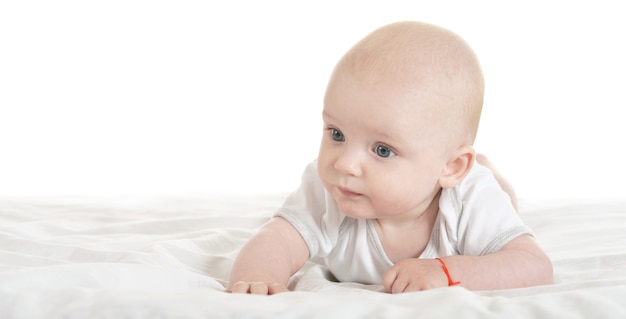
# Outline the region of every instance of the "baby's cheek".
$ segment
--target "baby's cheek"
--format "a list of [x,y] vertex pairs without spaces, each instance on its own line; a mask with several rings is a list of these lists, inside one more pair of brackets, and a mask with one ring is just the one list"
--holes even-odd
[[416,218],[426,212],[431,205],[433,201],[430,196],[425,196],[422,194],[417,194],[410,192],[404,192],[399,189],[397,193],[389,194],[387,200],[379,202],[378,208],[388,212],[388,215],[393,215],[397,216],[403,214],[412,216]]
[[390,182],[386,187],[377,187],[372,197],[378,207],[394,208],[396,210],[411,206],[414,201],[415,197],[411,191],[404,185],[397,183]]

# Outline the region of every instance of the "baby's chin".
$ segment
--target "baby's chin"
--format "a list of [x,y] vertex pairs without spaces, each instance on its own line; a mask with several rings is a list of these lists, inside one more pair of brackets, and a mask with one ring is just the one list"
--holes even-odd
[[340,197],[335,199],[339,209],[342,213],[349,217],[357,219],[373,219],[377,218],[377,217],[373,208],[369,203],[369,201],[363,194],[357,198],[352,198],[348,199]]

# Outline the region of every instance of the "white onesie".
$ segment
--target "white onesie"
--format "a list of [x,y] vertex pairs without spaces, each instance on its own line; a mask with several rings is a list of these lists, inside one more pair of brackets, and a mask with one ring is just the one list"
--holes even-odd
[[[381,284],[382,276],[393,264],[385,253],[374,227],[372,220],[351,218],[341,212],[330,194],[325,190],[317,172],[317,161],[306,166],[300,187],[287,197],[283,205],[275,215],[289,221],[301,235],[305,241],[310,253],[310,257],[321,257],[325,264],[339,281],[356,282],[367,284]],[[465,179],[456,187],[442,190],[439,202],[439,211],[427,246],[419,258],[431,258],[455,255],[485,255],[498,251],[511,240],[522,234],[532,234],[531,230],[521,221],[508,196],[501,188],[489,169],[475,163]]]

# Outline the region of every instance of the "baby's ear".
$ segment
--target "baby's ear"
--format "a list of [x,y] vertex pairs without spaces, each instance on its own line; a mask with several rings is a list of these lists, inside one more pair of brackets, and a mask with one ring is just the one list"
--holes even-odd
[[439,183],[442,188],[451,188],[460,183],[470,170],[474,162],[475,155],[475,151],[471,145],[465,145],[458,148],[446,165],[439,180]]

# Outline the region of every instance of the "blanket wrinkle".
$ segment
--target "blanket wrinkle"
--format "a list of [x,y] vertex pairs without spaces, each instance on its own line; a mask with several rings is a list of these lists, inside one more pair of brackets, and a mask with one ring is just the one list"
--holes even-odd
[[619,200],[598,200],[577,202],[520,200],[520,216],[535,231],[536,237],[554,262],[555,284],[551,285],[494,291],[470,291],[459,286],[398,295],[385,294],[381,285],[366,285],[336,281],[330,272],[318,261],[310,261],[290,281],[288,286],[293,292],[269,296],[234,295],[224,292],[233,262],[241,248],[260,226],[271,217],[284,198],[283,194],[274,196],[192,196],[143,198],[121,197],[97,198],[79,197],[27,198],[0,197],[0,318],[178,318],[235,317],[278,318],[282,317],[339,318],[385,317],[404,318],[426,317],[535,318],[626,318],[626,303],[622,300],[626,292],[626,202]]

